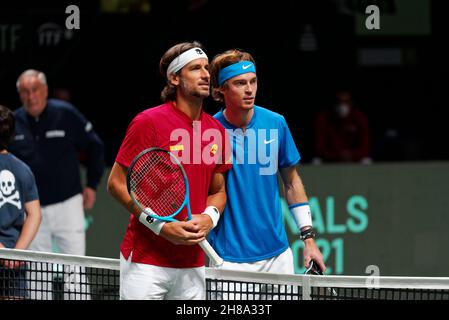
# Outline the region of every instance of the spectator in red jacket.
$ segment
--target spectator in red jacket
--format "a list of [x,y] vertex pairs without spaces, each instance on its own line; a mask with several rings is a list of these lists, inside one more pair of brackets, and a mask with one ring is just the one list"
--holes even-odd
[[370,134],[367,116],[353,105],[352,96],[350,90],[339,90],[336,95],[336,102],[332,108],[317,114],[315,124],[315,144],[316,154],[315,163],[326,162],[355,162],[370,163]]

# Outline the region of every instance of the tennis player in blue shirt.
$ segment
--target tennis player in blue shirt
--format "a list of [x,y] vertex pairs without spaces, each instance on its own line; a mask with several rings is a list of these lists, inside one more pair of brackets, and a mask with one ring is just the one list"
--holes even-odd
[[233,167],[227,174],[226,182],[227,198],[227,205],[215,228],[210,232],[209,239],[216,251],[225,261],[220,269],[294,274],[293,256],[283,223],[277,173],[280,172],[287,202],[301,232],[301,238],[304,242],[304,263],[307,269],[313,259],[324,272],[325,267],[322,255],[314,240],[316,234],[313,228],[310,209],[303,184],[295,168],[301,158],[286,122],[283,116],[254,104],[257,90],[257,79],[255,61],[249,53],[236,50],[230,50],[216,56],[211,63],[210,70],[214,100],[224,102],[224,108],[215,115],[229,133],[233,149]]

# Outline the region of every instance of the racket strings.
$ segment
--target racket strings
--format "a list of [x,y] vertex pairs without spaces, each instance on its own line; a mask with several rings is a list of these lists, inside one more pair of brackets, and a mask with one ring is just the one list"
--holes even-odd
[[183,173],[177,164],[172,161],[170,155],[165,152],[148,152],[141,157],[134,165],[132,169],[130,187],[135,197],[144,208],[148,207],[160,216],[169,216],[176,212],[182,205],[184,201],[186,191]]

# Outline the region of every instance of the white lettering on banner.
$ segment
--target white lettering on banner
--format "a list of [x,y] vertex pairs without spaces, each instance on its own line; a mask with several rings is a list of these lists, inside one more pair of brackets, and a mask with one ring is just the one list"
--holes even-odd
[[41,25],[38,29],[39,41],[39,46],[57,46],[61,42],[63,34],[63,29],[57,24],[49,22],[50,23],[45,23]]
[[18,32],[22,27],[22,26],[17,24],[7,25],[1,25],[0,23],[0,52],[15,52],[16,46],[16,44],[20,38]]

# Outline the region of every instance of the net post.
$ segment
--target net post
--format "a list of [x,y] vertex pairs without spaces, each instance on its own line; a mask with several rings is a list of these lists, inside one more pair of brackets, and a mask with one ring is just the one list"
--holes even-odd
[[311,293],[311,285],[310,276],[303,276],[302,287],[302,299],[305,300],[312,300]]

